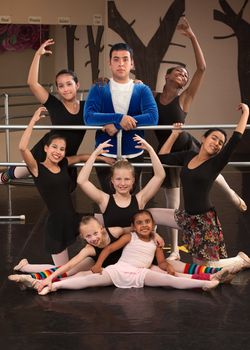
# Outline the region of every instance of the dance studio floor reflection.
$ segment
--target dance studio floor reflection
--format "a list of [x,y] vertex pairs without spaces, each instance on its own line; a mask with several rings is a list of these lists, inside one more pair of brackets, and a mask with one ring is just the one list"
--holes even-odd
[[[1,348],[5,350],[66,349],[82,350],[103,349],[170,349],[174,350],[185,349],[248,349],[250,345],[250,304],[249,300],[250,290],[250,270],[241,272],[230,285],[221,285],[210,293],[199,290],[186,291],[158,288],[151,288],[124,290],[113,287],[96,288],[77,291],[61,291],[42,297],[30,290],[22,291],[15,284],[8,281],[7,276],[12,272],[12,268],[21,258],[26,257],[31,262],[51,262],[43,247],[43,229],[45,210],[33,186],[0,186],[0,215],[8,215],[8,196],[12,197],[12,215],[26,214],[26,223],[0,221],[0,257],[1,285],[0,324]],[[241,249],[250,255],[250,211],[243,214],[238,212],[220,191],[217,187],[213,192],[213,198],[223,226],[229,253],[234,256]],[[242,173],[237,170],[228,169],[224,174],[229,183],[242,195],[250,208],[250,173],[244,168]],[[78,190],[74,198],[79,212],[88,213],[93,211],[92,205]],[[71,249],[71,256],[80,249],[81,243],[77,242]],[[188,257],[183,253],[182,258],[189,261]]]

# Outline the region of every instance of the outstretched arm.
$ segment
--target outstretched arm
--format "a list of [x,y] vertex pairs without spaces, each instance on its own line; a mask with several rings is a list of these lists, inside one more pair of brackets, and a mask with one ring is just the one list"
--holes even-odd
[[154,175],[146,185],[136,196],[139,204],[139,208],[144,208],[144,207],[148,202],[158,191],[165,177],[165,171],[156,153],[151,145],[139,136],[137,134],[134,138],[134,140],[138,142],[138,146],[134,146],[137,148],[144,149],[148,151],[152,164]]
[[179,136],[182,131],[181,128],[183,124],[181,123],[174,123],[173,126],[177,129],[172,129],[172,131],[170,135],[165,142],[161,148],[158,153],[159,155],[166,154],[170,153],[173,146],[175,142]]
[[177,28],[181,33],[189,38],[191,42],[194,52],[196,63],[196,70],[190,82],[188,87],[184,90],[180,96],[180,102],[185,112],[188,112],[193,99],[197,92],[199,88],[206,69],[206,64],[204,56],[201,48],[195,34],[194,33],[186,18],[183,17]]
[[108,201],[109,195],[104,192],[100,190],[93,184],[89,181],[89,179],[93,166],[94,163],[97,157],[101,154],[106,153],[108,152],[107,148],[113,146],[109,143],[110,139],[105,142],[100,144],[99,145],[93,152],[90,156],[78,175],[77,182],[80,187],[86,195],[96,203],[99,205],[101,212],[104,212]]
[[44,287],[48,285],[51,289],[51,285],[54,279],[72,269],[81,262],[88,257],[93,256],[96,254],[94,249],[91,245],[87,244],[78,254],[71,259],[65,264],[61,266],[48,277],[40,282],[38,286],[38,292],[40,292]]
[[131,227],[109,227],[109,230],[113,237],[118,238],[123,235],[126,234],[130,234],[131,232]]
[[131,234],[126,234],[122,236],[118,239],[118,240],[104,248],[99,256],[97,261],[95,265],[91,268],[91,271],[94,273],[101,273],[103,263],[108,256],[113,252],[124,247],[126,244],[130,242],[131,238]]
[[[69,166],[74,164],[82,162],[86,162],[89,159],[90,155],[90,154],[79,154],[67,157]],[[115,159],[103,156],[97,156],[96,159],[97,161],[101,161],[107,163],[107,164],[112,165],[115,163]]]
[[38,100],[39,102],[43,104],[47,101],[49,93],[48,92],[38,81],[39,71],[40,60],[42,55],[45,55],[52,54],[52,51],[46,49],[46,47],[54,44],[54,40],[53,39],[49,39],[44,42],[36,52],[35,54],[32,62],[30,68],[27,82],[32,92]]
[[240,119],[237,126],[235,130],[236,131],[242,134],[245,132],[243,131],[245,131],[249,116],[249,108],[247,104],[241,103],[240,104],[238,107],[238,110],[241,110],[242,112]]
[[42,115],[48,110],[44,107],[39,107],[35,112],[29,123],[22,136],[19,145],[19,149],[21,153],[23,158],[29,169],[34,176],[38,176],[38,172],[37,163],[31,152],[28,147],[32,132],[33,128],[37,121],[41,119]]

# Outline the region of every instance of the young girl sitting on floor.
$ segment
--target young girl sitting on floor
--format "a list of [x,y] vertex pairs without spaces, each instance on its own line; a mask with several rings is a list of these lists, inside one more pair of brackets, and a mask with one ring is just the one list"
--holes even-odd
[[[42,289],[38,281],[29,276],[22,275],[18,275],[19,281],[35,289],[42,290],[38,293],[43,296],[51,291],[55,291],[59,289],[81,289],[89,287],[114,285],[121,288],[140,288],[144,286],[165,287],[173,287],[179,289],[201,288],[207,290],[215,287],[228,276],[227,270],[222,273],[218,272],[213,275],[206,274],[196,275],[191,275],[175,272],[172,263],[166,262],[162,249],[156,246],[153,237],[153,229],[155,225],[154,221],[150,212],[146,210],[141,210],[134,215],[132,222],[132,226],[133,232],[124,235],[115,242],[109,245],[103,249],[96,263],[92,269],[93,272],[103,272],[99,273],[86,272],[54,282],[50,285]],[[102,271],[102,266],[110,254],[114,252],[124,247],[121,257],[116,264],[105,267]],[[157,259],[158,267],[151,267],[155,255]]]

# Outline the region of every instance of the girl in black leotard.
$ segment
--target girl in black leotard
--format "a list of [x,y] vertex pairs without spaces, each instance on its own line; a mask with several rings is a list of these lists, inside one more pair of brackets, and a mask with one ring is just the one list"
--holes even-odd
[[[62,136],[56,135],[52,135],[45,145],[44,149],[46,156],[45,160],[42,162],[37,161],[28,147],[33,128],[36,122],[41,119],[41,115],[46,112],[46,107],[41,107],[37,109],[22,136],[19,146],[20,151],[29,171],[33,177],[36,186],[47,207],[49,214],[46,227],[45,242],[46,249],[52,256],[53,262],[58,266],[68,261],[68,254],[67,247],[74,242],[78,234],[79,216],[75,211],[71,197],[71,184],[70,177],[68,173],[68,166],[88,159],[89,155],[76,155],[69,157],[65,157],[66,149],[66,141]],[[98,159],[103,160],[104,156]]]
[[163,164],[182,165],[181,176],[184,198],[184,206],[185,210],[163,209],[151,209],[157,223],[168,225],[175,228],[181,229],[183,233],[183,239],[194,259],[204,262],[218,261],[218,266],[223,266],[223,260],[219,259],[227,257],[222,231],[216,212],[209,198],[209,194],[213,183],[217,176],[226,165],[231,154],[239,142],[242,135],[246,127],[249,114],[249,109],[247,105],[241,103],[239,107],[242,111],[242,115],[234,132],[228,143],[224,146],[226,139],[224,131],[219,129],[212,129],[204,134],[201,146],[199,152],[191,151],[186,151],[170,153],[172,146],[179,135],[179,131],[174,130],[159,152],[160,158]]
[[79,173],[77,182],[85,194],[98,205],[103,216],[104,220],[104,225],[109,227],[116,226],[129,226],[131,222],[131,218],[138,209],[143,209],[148,202],[158,191],[165,176],[165,171],[157,155],[152,146],[139,136],[135,136],[134,141],[138,143],[137,149],[144,149],[148,152],[151,159],[154,174],[147,184],[139,192],[134,195],[131,194],[135,181],[135,175],[134,168],[131,163],[125,160],[118,161],[112,166],[111,173],[111,182],[114,189],[114,194],[111,195],[97,188],[89,179],[96,157],[101,154],[108,152],[108,148],[113,146],[109,142],[109,140],[99,145],[93,152],[84,166]]

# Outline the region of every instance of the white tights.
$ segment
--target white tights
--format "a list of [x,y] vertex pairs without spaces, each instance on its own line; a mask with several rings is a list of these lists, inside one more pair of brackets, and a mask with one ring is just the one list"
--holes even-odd
[[[152,270],[148,270],[145,277],[144,285],[154,287],[172,287],[178,289],[186,289],[207,287],[211,286],[215,286],[219,283],[216,281],[208,281],[191,279],[190,276],[186,277],[177,277],[156,271]],[[91,287],[106,286],[114,285],[108,273],[104,269],[102,274],[94,274],[90,272],[86,272],[82,277],[81,273],[75,276],[66,278],[52,284],[52,291],[60,289],[72,289],[77,290]]]
[[14,171],[14,175],[16,179],[25,178],[29,176],[30,174],[27,168],[25,167],[16,167]]
[[[36,273],[51,269],[62,265],[39,264],[29,264],[29,263],[25,265],[20,269],[21,272],[32,273]],[[89,271],[94,264],[95,263],[93,259],[89,257],[82,261],[74,267],[71,270],[67,271],[67,276],[71,276],[81,271]]]
[[[241,206],[244,207],[245,203],[237,194],[228,184],[225,179],[220,173],[215,180],[216,183],[222,188],[224,192],[228,197],[234,204],[237,208],[242,210]],[[246,211],[246,208],[245,209]]]
[[60,266],[66,264],[69,260],[68,250],[67,248],[61,252],[57,254],[52,254],[52,259],[54,263],[55,266]]
[[242,263],[242,259],[240,256],[236,256],[234,257],[228,258],[217,260],[219,261],[204,261],[197,259],[193,258],[193,262],[200,265],[205,265],[210,267],[219,268],[230,266],[231,266],[238,263]]
[[[180,188],[165,188],[164,193],[165,191],[166,207],[166,208],[175,209],[179,208],[180,204]],[[171,252],[175,252],[177,253],[179,249],[178,248],[178,230],[172,227],[168,229],[171,235]]]
[[175,220],[174,215],[175,209],[161,208],[152,208],[148,209],[151,213],[153,217],[156,224],[170,227],[177,229],[177,230],[180,229],[177,224]]
[[145,277],[144,284],[145,286],[158,287],[170,287],[178,289],[185,289],[200,288],[207,287],[218,284],[216,281],[211,281],[201,280],[191,279],[190,276],[186,277],[183,273],[183,277],[178,277],[151,270],[148,270]]
[[103,269],[102,274],[95,274],[90,271],[86,271],[83,275],[81,272],[71,277],[65,278],[57,282],[52,283],[52,291],[54,291],[60,289],[73,289],[75,290],[82,289],[90,287],[107,286],[113,285],[113,283],[108,273],[104,270]]

